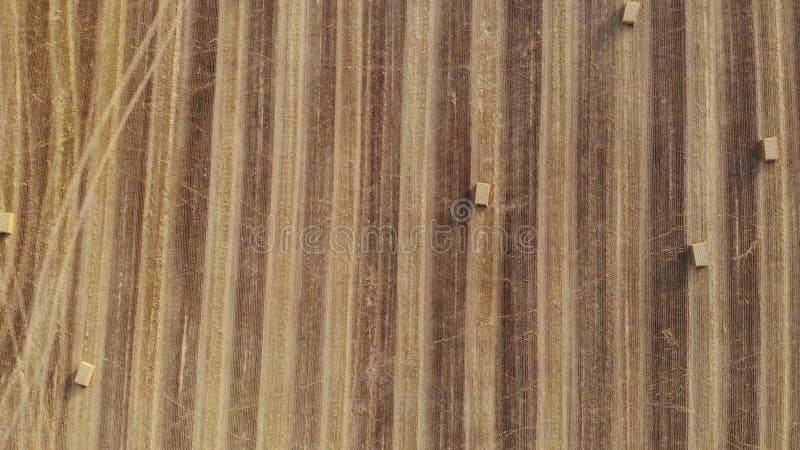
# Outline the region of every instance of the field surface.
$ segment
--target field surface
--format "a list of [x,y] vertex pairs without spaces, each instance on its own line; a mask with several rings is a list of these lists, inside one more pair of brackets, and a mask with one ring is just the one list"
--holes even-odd
[[[623,0],[0,0],[0,211],[16,212],[16,231],[0,238],[0,449],[424,448],[789,449],[800,445],[800,70],[800,0],[645,0],[636,26],[621,25]],[[490,205],[472,209],[466,197],[477,182],[491,183]],[[710,266],[696,269],[687,250],[695,241],[709,244]],[[779,141],[779,159],[764,163],[758,153],[760,139],[771,136]],[[72,383],[81,360],[97,366],[88,388]]]

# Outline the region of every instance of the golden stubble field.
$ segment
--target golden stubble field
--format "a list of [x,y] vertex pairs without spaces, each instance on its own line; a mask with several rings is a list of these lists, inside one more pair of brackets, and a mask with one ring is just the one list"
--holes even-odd
[[[795,0],[644,1],[635,27],[621,24],[623,0],[321,0],[172,0],[1,0],[0,16],[0,212],[16,213],[16,231],[0,240],[0,448],[790,448],[800,441],[800,264],[800,169],[800,4]],[[477,182],[492,184],[489,206],[475,208],[469,221],[454,212]],[[693,242],[707,242],[711,264],[697,269],[686,251]],[[779,158],[766,163],[757,154],[761,138],[777,137]],[[73,383],[81,360],[97,366],[90,387]]]

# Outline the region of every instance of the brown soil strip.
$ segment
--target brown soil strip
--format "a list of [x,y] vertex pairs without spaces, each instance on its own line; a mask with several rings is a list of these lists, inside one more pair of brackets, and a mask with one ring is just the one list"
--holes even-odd
[[723,36],[737,36],[736,40],[726,40],[724,48],[725,57],[725,73],[723,91],[725,98],[721,111],[726,119],[721,141],[726,180],[724,210],[725,214],[724,227],[725,251],[723,255],[728,265],[727,289],[729,310],[728,325],[730,331],[729,350],[729,367],[730,385],[728,409],[728,447],[743,448],[759,445],[758,436],[757,379],[759,367],[759,316],[760,312],[757,276],[758,255],[755,177],[760,164],[755,153],[757,143],[755,57],[754,38],[753,5],[745,2],[727,3],[723,6]]
[[400,168],[399,163],[403,72],[402,66],[405,49],[405,2],[393,2],[389,7],[376,3],[368,3],[364,30],[365,86],[362,115],[364,119],[364,141],[361,159],[360,216],[356,239],[358,261],[356,294],[354,307],[353,352],[352,370],[354,379],[353,385],[351,441],[370,448],[385,448],[391,445],[393,428],[392,409],[385,406],[393,404],[397,281],[397,241],[400,183],[399,178]]
[[262,0],[254,4],[250,12],[248,34],[249,46],[246,78],[247,90],[245,96],[243,162],[238,272],[235,276],[235,298],[230,377],[231,386],[227,444],[232,447],[249,445],[257,438],[258,416],[257,398],[260,386],[260,376],[262,341],[263,305],[266,300],[266,275],[271,219],[270,215],[274,114],[274,67],[275,25],[277,6],[276,0]]
[[614,10],[614,2],[602,2],[598,4],[583,2],[580,19],[585,25],[580,28],[578,59],[578,98],[577,119],[579,123],[576,146],[576,171],[577,175],[575,264],[575,321],[577,372],[576,423],[574,432],[579,446],[588,445],[611,448],[611,423],[602,418],[612,410],[614,363],[614,329],[606,324],[613,323],[615,298],[611,294],[613,268],[609,267],[609,250],[614,224],[613,210],[614,156],[616,122],[606,113],[615,109],[615,40],[619,38],[620,32],[617,17],[602,12]]
[[216,43],[218,11],[215,1],[203,0],[187,10],[185,36],[184,82],[188,87],[179,106],[179,120],[185,123],[182,128],[184,135],[178,137],[178,150],[174,168],[177,188],[173,223],[175,240],[171,257],[175,267],[179,268],[169,279],[171,301],[167,302],[164,312],[166,317],[163,341],[174,343],[164,346],[162,352],[162,414],[158,427],[163,442],[186,442],[190,440],[193,430],[197,372],[197,356],[199,341],[202,291],[205,262],[206,235],[208,216],[209,182],[211,162],[211,132],[213,125],[214,80],[216,72]]
[[436,67],[437,87],[432,94],[436,96],[434,113],[437,117],[433,133],[435,141],[433,168],[436,176],[433,182],[434,206],[429,217],[434,225],[453,226],[446,234],[452,244],[438,249],[434,243],[431,272],[431,282],[432,370],[428,409],[433,445],[438,448],[461,448],[464,444],[463,414],[464,398],[464,301],[466,283],[466,227],[455,224],[450,215],[449,203],[467,196],[470,185],[470,81],[469,76],[471,21],[471,10],[468,2],[447,2],[440,14],[441,40],[438,44],[438,59]]
[[653,39],[651,43],[653,87],[652,111],[650,184],[651,250],[649,305],[650,328],[648,332],[649,366],[647,370],[649,415],[651,423],[650,444],[659,448],[681,448],[686,446],[688,430],[687,411],[687,307],[686,303],[687,261],[685,253],[685,176],[684,127],[685,113],[684,8],[682,0],[675,4],[653,3],[651,14]]
[[[147,148],[150,110],[144,105],[150,104],[151,94],[149,86],[141,97],[141,104],[135,108],[120,138],[120,144],[136,150],[115,153],[115,167],[127,176],[117,178],[115,189],[109,194],[114,196],[120,212],[113,217],[116,238],[110,243],[111,263],[110,278],[105,318],[99,318],[106,323],[102,357],[108,370],[104,371],[100,387],[102,400],[119,406],[107,414],[99,415],[99,429],[109,431],[96,434],[99,447],[110,448],[124,446],[128,436],[129,414],[131,402],[131,375],[134,347],[137,334],[135,323],[141,263],[145,201],[147,158]],[[137,12],[145,14],[154,12],[131,7],[129,11],[120,11],[120,19],[129,24],[125,29],[127,35],[120,38],[127,41],[139,42],[144,30],[153,20],[135,16]],[[93,236],[99,229],[95,227],[88,227],[82,239],[87,243],[82,252],[87,257],[99,236]],[[101,78],[114,77],[114,60],[99,63],[108,70],[98,74]],[[145,74],[145,69],[137,69],[133,79],[138,80]],[[106,95],[106,87],[93,91],[93,95]],[[87,127],[88,132],[96,132],[96,127]],[[123,46],[124,58],[130,56]],[[92,281],[91,273],[86,277]],[[106,54],[106,58],[116,56]],[[144,58],[149,63],[151,58]]]
[[[509,210],[505,212],[503,226],[508,236],[517,237],[523,227],[535,227],[537,222],[536,202],[537,192],[541,78],[541,6],[534,2],[512,0],[508,2],[506,9],[507,43],[506,77],[508,124],[505,175],[506,197],[502,200]],[[512,239],[501,262],[504,280],[498,305],[497,418],[497,440],[502,449],[534,448],[536,436],[536,344],[536,258],[532,250],[539,240],[526,241],[531,247],[525,251],[517,247]]]
[[301,448],[312,448],[320,446],[318,426],[320,422],[322,358],[324,333],[325,293],[327,274],[327,243],[325,239],[330,233],[333,188],[335,121],[337,18],[337,1],[328,1],[309,8],[307,52],[305,114],[305,169],[301,218],[300,251],[297,261],[301,271],[301,287],[297,295],[296,350],[300,356],[296,360],[294,369],[296,381],[290,416],[289,432],[292,444]]

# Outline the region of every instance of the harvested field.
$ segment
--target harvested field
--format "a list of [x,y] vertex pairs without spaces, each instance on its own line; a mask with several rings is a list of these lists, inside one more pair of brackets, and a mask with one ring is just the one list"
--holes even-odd
[[[16,230],[0,240],[0,449],[114,448],[509,448],[753,448],[790,449],[800,442],[800,57],[800,0],[644,0],[635,26],[622,25],[624,0],[171,0],[1,0],[0,10],[0,212],[16,213]],[[466,199],[477,182],[491,184],[489,205],[474,207]],[[707,243],[708,267],[695,267],[689,244]],[[760,141],[777,137],[778,160],[762,161]],[[86,388],[73,382],[82,360],[96,366]]]

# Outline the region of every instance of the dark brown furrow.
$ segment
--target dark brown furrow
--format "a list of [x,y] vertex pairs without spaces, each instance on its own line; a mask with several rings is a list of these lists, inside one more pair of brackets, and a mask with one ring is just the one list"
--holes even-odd
[[462,448],[466,442],[463,424],[464,404],[464,378],[465,326],[464,303],[466,284],[467,242],[466,227],[453,221],[449,208],[450,203],[468,195],[470,187],[471,122],[470,115],[470,83],[471,3],[466,1],[458,0],[445,3],[439,16],[440,41],[436,43],[438,58],[433,70],[437,81],[433,93],[435,99],[433,128],[434,140],[434,168],[433,191],[429,197],[432,202],[431,227],[446,227],[432,230],[434,237],[431,271],[431,364],[432,368],[428,414],[433,445],[437,448]]
[[177,199],[174,226],[175,242],[172,267],[179,268],[169,273],[170,300],[165,302],[164,341],[172,344],[163,347],[161,380],[163,396],[157,399],[162,412],[158,427],[161,442],[184,444],[191,441],[195,400],[200,316],[202,309],[205,252],[208,215],[209,183],[211,160],[211,133],[213,121],[214,83],[215,78],[218,12],[216,0],[201,0],[187,8],[184,34],[186,54],[182,63],[182,84],[185,90],[178,108],[179,120],[185,122],[178,137],[176,161],[174,167]]
[[723,113],[726,118],[722,135],[722,155],[726,184],[724,188],[724,257],[728,263],[727,295],[729,308],[728,327],[729,332],[730,390],[728,409],[728,448],[746,448],[759,446],[758,426],[757,381],[759,366],[759,298],[757,278],[758,253],[757,238],[757,202],[755,178],[759,163],[756,154],[758,141],[757,128],[755,37],[753,2],[728,2],[723,5],[723,34],[731,39],[725,39],[725,67]]
[[357,283],[353,337],[353,419],[350,441],[369,448],[390,448],[392,440],[392,409],[386,406],[393,403],[393,377],[394,371],[397,244],[395,231],[398,227],[399,211],[399,164],[401,112],[405,19],[405,1],[391,3],[389,7],[378,3],[368,2],[365,16],[364,43],[365,64],[363,117],[364,121],[363,151],[361,156],[359,237]]
[[576,212],[575,324],[577,369],[576,430],[579,447],[592,446],[611,448],[611,422],[603,419],[612,412],[614,363],[613,356],[613,338],[614,299],[609,293],[608,248],[613,231],[613,182],[615,125],[612,113],[614,109],[615,42],[620,32],[617,17],[602,12],[614,10],[617,2],[613,1],[582,2],[581,30],[578,63],[581,68],[579,77],[577,119],[580,125],[577,137],[576,162],[577,183]]
[[258,415],[258,398],[262,349],[263,306],[267,299],[266,282],[270,225],[275,222],[270,218],[272,172],[275,88],[273,63],[275,44],[277,0],[257,0],[253,4],[249,20],[246,85],[245,90],[244,137],[243,172],[238,271],[235,276],[234,325],[232,332],[231,383],[228,446],[249,449],[257,439]]
[[651,445],[656,448],[686,448],[688,439],[687,400],[687,269],[687,257],[681,250],[686,248],[685,193],[685,69],[685,9],[683,0],[671,3],[655,2],[651,4],[652,40],[651,44],[653,85],[651,138],[649,215],[651,219],[650,293],[647,317],[651,319],[650,330],[645,330],[649,354],[646,368],[648,416],[652,427],[649,431]]
[[503,221],[504,229],[512,239],[501,261],[504,280],[498,307],[497,418],[496,426],[499,446],[510,449],[534,448],[536,443],[536,293],[536,244],[534,227],[537,223],[537,192],[541,78],[541,36],[542,11],[540,3],[520,0],[509,0],[506,7],[507,44],[506,55],[507,61],[506,78],[508,118],[508,143],[505,170],[506,199],[499,199],[507,209]]
[[327,1],[315,6],[309,5],[308,52],[305,87],[308,92],[305,108],[305,169],[301,218],[299,222],[302,232],[300,236],[301,253],[299,258],[302,288],[297,298],[296,345],[297,358],[295,366],[295,398],[290,420],[290,432],[294,448],[316,448],[319,444],[319,425],[321,421],[322,356],[324,347],[325,288],[327,275],[326,240],[330,230],[333,187],[333,159],[335,138],[337,35],[337,1]]
[[[116,237],[111,244],[111,266],[107,297],[106,326],[103,350],[106,369],[102,378],[101,395],[104,403],[114,404],[115,408],[100,416],[100,429],[105,431],[98,434],[98,444],[104,448],[120,448],[126,445],[131,384],[133,349],[137,331],[134,326],[139,295],[137,286],[141,267],[143,220],[146,184],[150,113],[151,86],[149,82],[147,88],[132,112],[119,138],[118,149],[114,155],[114,167],[126,176],[117,177],[115,192],[119,213],[115,216],[113,226]],[[126,64],[136,49],[134,43],[140,43],[155,14],[155,8],[132,5],[126,13],[131,26],[127,29],[125,57]],[[144,78],[147,66],[152,63],[152,48],[151,54],[139,68],[135,68],[131,86],[126,89],[124,98],[131,98],[136,85]]]
[[[75,68],[76,72],[77,93],[76,98],[78,104],[73,106],[77,109],[80,123],[84,127],[79,130],[81,140],[85,142],[96,125],[89,117],[89,112],[92,102],[92,88],[95,77],[95,60],[98,36],[97,29],[99,5],[95,2],[77,2],[76,11],[76,43],[77,63]],[[79,154],[73,156],[78,159]]]

